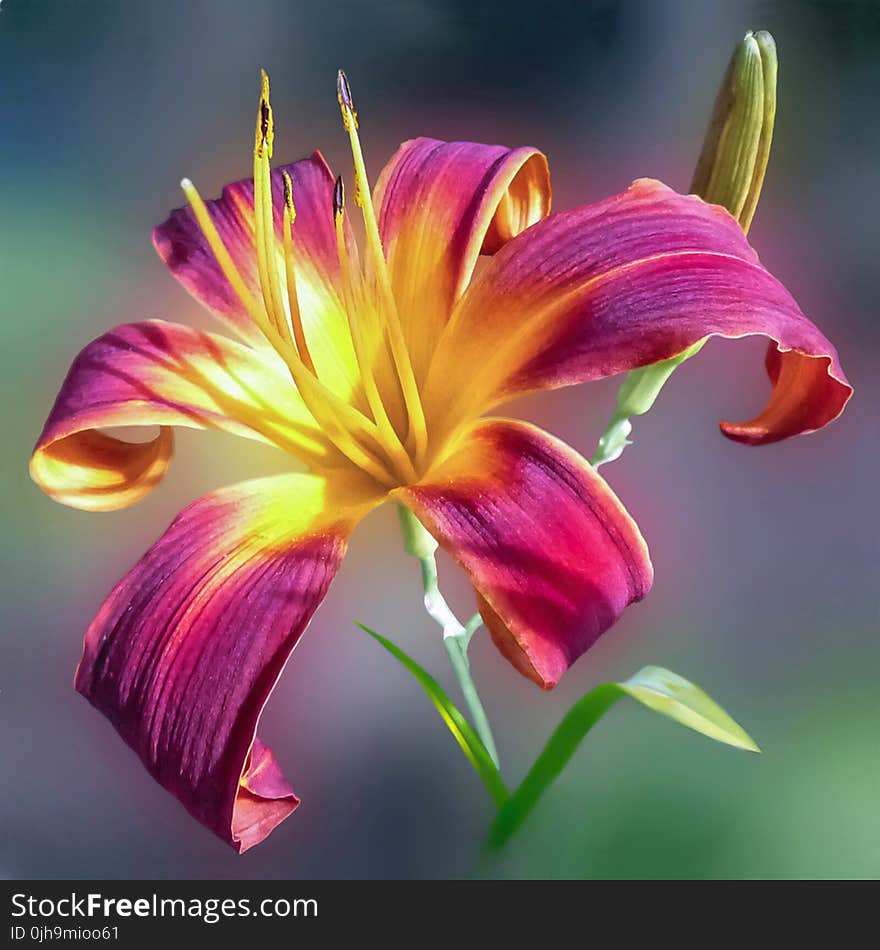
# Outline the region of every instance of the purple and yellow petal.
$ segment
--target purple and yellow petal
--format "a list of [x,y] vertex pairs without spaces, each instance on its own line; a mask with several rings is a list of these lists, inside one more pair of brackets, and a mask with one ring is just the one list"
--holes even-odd
[[395,493],[467,572],[477,593],[479,610],[499,650],[523,674],[545,688],[553,688],[567,668],[615,622],[627,605],[641,599],[651,586],[653,574],[647,548],[634,522],[600,475],[573,449],[532,425],[507,419],[482,420],[458,442],[455,452],[418,484]]
[[[173,440],[171,426],[221,430],[277,445],[315,466],[336,458],[300,399],[280,359],[270,352],[259,352],[220,336],[160,320],[119,326],[89,344],[74,360],[35,448],[30,467],[32,477],[47,494],[66,505],[92,510],[112,510],[137,502],[158,483],[170,462]],[[159,434],[150,442],[127,442],[100,431],[105,427],[161,426]]]
[[[247,337],[255,332],[238,297],[224,275],[190,207],[185,207],[172,212],[164,223],[153,229],[153,240],[158,253],[171,272],[198,301],[226,320]],[[294,229],[298,257],[312,261],[320,277],[333,289],[338,269],[335,240],[331,214],[333,177],[322,156],[316,152],[310,158],[278,168],[273,173],[272,180],[276,231],[280,238],[284,204],[282,170],[290,176],[295,189],[297,217]],[[225,185],[219,199],[205,201],[210,216],[247,287],[260,299],[259,279],[254,244],[254,199],[252,178]]]
[[325,594],[343,558],[354,525],[383,498],[356,480],[329,482],[317,476],[287,475],[251,481],[205,496],[182,512],[162,537],[114,589],[86,633],[75,687],[109,720],[159,783],[178,798],[190,813],[238,851],[244,851],[263,840],[300,803],[270,751],[255,735],[261,712],[289,656]]
[[[358,371],[341,297],[340,270],[333,214],[334,179],[322,155],[316,151],[310,158],[272,169],[271,178],[277,272],[285,274],[283,251],[284,197],[284,174],[290,177],[295,211],[292,233],[296,295],[310,354],[321,377],[339,396],[348,397],[358,386]],[[260,349],[268,345],[225,275],[190,206],[173,211],[166,221],[153,230],[153,242],[163,262],[193,297],[230,325],[245,341]],[[236,268],[257,306],[263,308],[254,233],[254,180],[246,179],[225,186],[219,199],[205,201],[206,208]]]
[[[655,181],[641,180],[622,193],[599,203],[552,216],[511,242],[490,262],[459,302],[433,363],[426,399],[442,429],[458,415],[479,412],[522,393],[601,378],[673,357],[703,338],[716,335],[732,339],[753,335],[767,336],[782,359],[770,358],[772,394],[767,410],[752,423],[723,425],[726,435],[753,443],[769,442],[822,427],[840,414],[852,391],[841,368],[834,347],[804,315],[784,286],[764,269],[735,220],[726,211],[692,196],[681,196]],[[450,401],[449,390],[460,394]]]
[[534,148],[510,148],[465,142],[443,142],[425,137],[405,142],[381,172],[374,197],[379,211],[379,224],[397,304],[418,379],[424,377],[435,343],[457,300],[469,282],[479,255],[495,253],[510,239],[549,214],[551,195],[547,159]]

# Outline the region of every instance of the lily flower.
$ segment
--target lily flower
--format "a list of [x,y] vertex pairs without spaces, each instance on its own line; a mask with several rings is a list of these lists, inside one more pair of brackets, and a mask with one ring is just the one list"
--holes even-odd
[[[405,505],[468,574],[491,639],[518,671],[547,689],[652,585],[652,565],[638,527],[602,477],[571,447],[532,424],[485,414],[520,394],[602,378],[670,358],[706,337],[768,336],[771,399],[754,420],[721,424],[725,436],[756,445],[821,428],[839,415],[851,392],[833,347],[763,265],[728,211],[644,179],[606,200],[551,215],[548,161],[538,150],[419,138],[403,143],[370,190],[350,87],[340,72],[337,93],[354,160],[354,201],[363,220],[362,247],[355,238],[340,179],[335,180],[321,154],[273,169],[274,118],[264,73],[256,129],[253,178],[228,185],[217,200],[204,201],[189,180],[181,182],[189,202],[154,230],[154,246],[174,276],[223,323],[224,334],[157,320],[120,325],[88,345],[73,362],[33,454],[30,473],[57,502],[103,512],[133,504],[158,485],[172,458],[173,427],[220,430],[276,446],[308,469],[250,481],[210,493],[190,505],[112,591],[86,633],[75,687],[108,718],[150,771],[195,817],[240,852],[258,844],[299,802],[271,752],[255,735],[260,715],[277,679],[334,577],[357,522],[385,500]],[[129,425],[161,427],[154,441],[130,444],[103,430]]]

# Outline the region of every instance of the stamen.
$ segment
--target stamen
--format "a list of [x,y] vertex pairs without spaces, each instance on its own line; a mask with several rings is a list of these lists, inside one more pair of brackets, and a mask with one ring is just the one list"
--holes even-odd
[[357,304],[351,282],[351,271],[344,230],[344,213],[345,197],[342,176],[336,178],[333,196],[333,213],[345,311],[356,358],[368,403],[385,445],[403,478],[408,481],[416,481],[417,475],[411,460],[390,420],[378,389],[370,361],[370,355],[365,351],[364,340],[357,318]]
[[198,191],[188,177],[181,180],[181,186],[193,210],[196,220],[224,275],[255,323],[275,350],[284,361],[305,404],[327,436],[340,452],[382,484],[392,487],[399,483],[372,454],[366,450],[354,436],[355,432],[368,441],[375,441],[377,432],[374,424],[355,409],[344,402],[310,373],[288,341],[283,338],[269,321],[242,279]]
[[284,199],[283,244],[288,301],[291,325],[296,348],[304,364],[314,375],[315,369],[307,344],[298,301],[292,232],[296,215],[293,199],[292,183],[289,175],[286,171],[282,171],[284,186]]
[[344,124],[349,136],[354,162],[356,193],[356,200],[362,211],[367,240],[385,306],[385,314],[392,357],[400,383],[410,424],[408,438],[412,444],[416,460],[421,461],[424,457],[427,445],[427,434],[424,411],[402,330],[371,198],[368,179],[358,134],[358,122],[349,83],[344,72],[339,70],[337,80],[337,94]]
[[254,203],[255,243],[261,289],[266,311],[277,330],[290,341],[291,335],[280,294],[280,284],[278,272],[270,164],[274,141],[274,121],[269,96],[269,80],[266,71],[261,70],[261,91],[256,130],[254,154]]

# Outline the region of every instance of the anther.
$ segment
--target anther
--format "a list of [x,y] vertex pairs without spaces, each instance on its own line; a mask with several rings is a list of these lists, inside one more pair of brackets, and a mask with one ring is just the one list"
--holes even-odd
[[287,171],[282,169],[282,177],[284,188],[284,198],[285,206],[290,216],[290,224],[292,225],[296,217],[296,213],[293,198],[293,193],[292,182]]
[[334,219],[343,214],[345,202],[345,193],[343,180],[341,176],[338,176],[335,182],[333,194],[333,207]]
[[337,78],[337,89],[340,106],[354,112],[354,106],[350,88],[345,72],[339,68]]
[[262,157],[264,150],[268,159],[272,158],[274,139],[274,124],[270,100],[269,78],[265,70],[261,70],[261,89],[255,140],[255,153],[258,157]]

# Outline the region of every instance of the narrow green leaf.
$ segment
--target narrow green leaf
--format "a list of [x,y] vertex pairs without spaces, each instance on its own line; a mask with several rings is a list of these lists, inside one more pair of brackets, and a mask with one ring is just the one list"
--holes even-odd
[[565,767],[584,737],[601,717],[623,694],[617,684],[607,683],[596,687],[576,702],[563,718],[520,785],[500,808],[490,828],[488,843],[490,847],[497,848],[505,844],[535,806],[543,794]]
[[717,741],[752,752],[761,752],[752,738],[716,703],[699,687],[673,672],[657,666],[647,666],[623,683],[619,684],[620,688],[643,705]]
[[392,642],[363,624],[356,621],[358,626],[370,635],[390,653],[415,677],[435,706],[444,722],[475,770],[498,807],[502,806],[508,798],[508,793],[500,774],[478,736],[435,679],[414,660]]
[[585,736],[614,703],[623,696],[629,696],[643,705],[709,737],[742,749],[758,752],[759,748],[743,729],[719,706],[698,687],[676,674],[655,665],[644,668],[624,683],[602,683],[578,700],[563,718],[521,784],[500,807],[489,832],[488,845],[496,848],[504,845],[525,819],[551,784],[564,768]]

